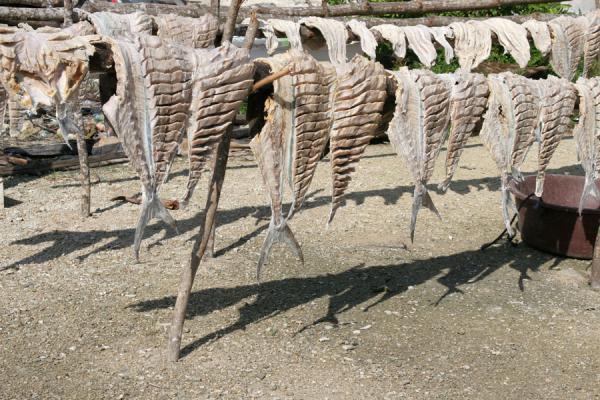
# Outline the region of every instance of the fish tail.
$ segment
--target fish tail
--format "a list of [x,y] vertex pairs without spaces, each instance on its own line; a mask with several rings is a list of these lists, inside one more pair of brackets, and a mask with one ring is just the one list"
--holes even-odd
[[538,198],[542,197],[545,180],[545,172],[540,171],[537,176],[536,179],[536,183],[535,194]]
[[333,220],[336,214],[338,207],[339,209],[339,204],[332,204],[327,223],[327,228],[329,227]]
[[583,192],[582,193],[578,209],[579,214],[581,215],[585,202],[590,195],[600,201],[600,193],[595,181],[594,177],[590,174],[586,174]]
[[441,218],[439,213],[432,200],[429,194],[425,185],[418,183],[415,187],[413,198],[412,211],[411,215],[410,232],[411,242],[414,243],[414,236],[416,227],[417,217],[419,211],[422,205],[427,208]]
[[139,252],[144,231],[150,220],[155,217],[159,218],[172,228],[178,233],[175,221],[157,196],[148,196],[144,194],[142,197],[142,207],[136,228],[134,239],[134,256],[136,261],[139,261]]
[[451,178],[447,177],[442,182],[438,184],[438,190],[439,190],[443,193],[444,193],[448,190],[451,180]]
[[302,263],[304,263],[304,259],[302,251],[293,233],[285,221],[284,221],[279,225],[275,225],[272,220],[268,228],[267,235],[262,246],[259,259],[257,266],[257,280],[260,281],[261,272],[264,265],[268,260],[274,244],[281,242],[288,244],[295,255]]
[[510,208],[515,208],[514,204],[511,197],[511,194],[508,188],[508,174],[503,174],[502,178],[501,190],[502,206],[503,218],[504,222],[508,235],[512,238],[515,234],[513,229],[511,225]]

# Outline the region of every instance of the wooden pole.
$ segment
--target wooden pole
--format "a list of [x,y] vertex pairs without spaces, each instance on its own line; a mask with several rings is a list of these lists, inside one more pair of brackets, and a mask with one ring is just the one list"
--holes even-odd
[[255,39],[257,35],[259,26],[259,22],[255,10],[251,15],[249,24],[245,33],[245,39],[242,47],[250,51],[252,49]]
[[[76,134],[78,154],[80,169],[80,182],[82,191],[81,196],[81,215],[84,217],[91,215],[91,185],[89,164],[86,141],[85,140],[83,127],[80,128]],[[79,106],[77,109],[80,110]]]
[[213,167],[213,172],[210,183],[205,209],[199,220],[200,230],[196,238],[189,265],[185,267],[182,274],[178,293],[176,303],[170,328],[167,356],[170,361],[177,361],[179,358],[183,327],[188,302],[196,273],[208,246],[215,219],[222,187],[224,181],[231,137],[231,129],[228,130],[219,144]]
[[223,32],[222,41],[227,41],[231,42],[235,31],[235,27],[239,10],[243,1],[244,0],[232,0],[231,5],[229,8],[227,18]]
[[596,290],[600,290],[600,228],[599,228],[595,243],[593,255],[593,259],[592,263],[590,283],[592,288]]

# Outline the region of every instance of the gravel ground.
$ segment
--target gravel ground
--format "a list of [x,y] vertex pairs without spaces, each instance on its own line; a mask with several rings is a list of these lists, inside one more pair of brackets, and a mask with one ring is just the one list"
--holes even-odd
[[[179,363],[165,362],[164,347],[180,273],[188,258],[204,198],[205,178],[188,210],[172,212],[178,221],[179,236],[156,220],[147,231],[138,265],[133,261],[131,248],[138,205],[110,203],[110,197],[140,190],[133,171],[124,165],[93,170],[92,217],[83,221],[77,214],[79,189],[75,172],[6,179],[7,208],[3,215],[0,236],[0,399],[85,399],[316,398],[439,399],[556,399],[597,398],[600,393],[600,295],[588,287],[589,262],[554,257],[524,246],[500,244],[482,253],[478,248],[502,231],[498,177],[493,163],[477,138],[467,148],[449,194],[431,194],[444,220],[423,209],[419,218],[414,245],[408,238],[412,186],[405,168],[388,144],[371,145],[356,174],[346,206],[340,209],[332,226],[325,228],[329,205],[329,169],[326,159],[319,167],[305,208],[290,224],[303,248],[306,262],[302,266],[283,245],[276,247],[259,285],[254,279],[255,267],[270,213],[260,176],[251,157],[231,160],[224,189],[216,241],[217,257],[200,265],[185,327],[183,358]],[[572,138],[562,142],[551,166],[554,172],[580,174]],[[181,159],[174,166],[175,177],[164,187],[163,196],[169,198],[184,194],[186,161]],[[534,171],[536,159],[532,154],[524,170]],[[441,181],[442,169],[440,162],[433,183]]]

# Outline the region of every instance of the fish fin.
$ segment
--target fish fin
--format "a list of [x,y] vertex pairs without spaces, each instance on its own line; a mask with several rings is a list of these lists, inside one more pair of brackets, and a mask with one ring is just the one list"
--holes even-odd
[[583,192],[581,196],[579,205],[578,210],[579,215],[583,214],[582,213],[583,207],[585,202],[590,195],[600,201],[600,192],[595,182],[595,180],[592,176],[586,175]]
[[152,196],[142,195],[142,208],[139,216],[134,238],[134,254],[136,261],[139,261],[139,252],[144,231],[147,225],[152,218],[157,217],[179,233],[175,221],[168,211],[157,196]]
[[451,180],[447,178],[445,180],[438,184],[438,191],[439,189],[442,193],[446,193],[449,187]]
[[69,119],[68,105],[65,103],[60,103],[56,105],[56,116],[60,131],[63,138],[70,150],[74,150],[69,142],[68,137],[69,132],[72,131],[77,134],[78,129],[73,122]]
[[536,197],[540,198],[542,197],[545,180],[545,172],[538,172],[536,179],[536,183],[535,194]]
[[285,221],[282,222],[281,225],[277,226],[271,221],[267,233],[265,240],[261,249],[259,260],[257,266],[257,280],[260,281],[261,272],[264,265],[267,261],[272,250],[273,245],[280,242],[284,242],[290,247],[292,251],[299,260],[304,264],[304,259],[302,251],[293,233]]
[[513,167],[512,170],[512,178],[517,182],[522,182],[524,179],[522,172],[518,169]]
[[339,205],[333,204],[332,204],[328,219],[326,227],[328,228],[332,222],[334,217],[335,217],[337,210],[339,207]]
[[411,215],[410,232],[411,242],[414,243],[414,235],[416,227],[417,217],[419,211],[422,206],[426,207],[441,219],[441,217],[430,196],[425,185],[418,183],[415,187],[413,198],[412,211]]
[[516,209],[511,197],[511,193],[509,189],[508,180],[508,174],[503,174],[502,178],[501,190],[502,206],[503,218],[506,230],[510,238],[514,237],[515,233],[511,225],[510,208]]

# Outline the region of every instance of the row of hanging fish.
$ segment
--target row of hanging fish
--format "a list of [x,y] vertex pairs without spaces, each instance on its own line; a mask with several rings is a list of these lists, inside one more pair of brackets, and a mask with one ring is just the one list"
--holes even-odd
[[[91,43],[100,42],[107,43],[112,52],[117,79],[116,92],[103,107],[107,120],[117,134],[132,165],[140,178],[142,187],[142,205],[134,240],[134,253],[137,259],[144,229],[151,218],[158,217],[175,228],[175,222],[158,197],[159,188],[166,179],[182,139],[187,133],[190,164],[188,182],[182,205],[189,201],[203,169],[210,165],[222,137],[232,125],[238,109],[246,99],[253,82],[254,64],[250,62],[247,50],[238,48],[227,42],[217,48],[213,47],[218,28],[217,19],[209,14],[199,19],[168,15],[152,17],[140,12],[124,15],[101,12],[89,15],[91,23],[83,22],[66,29],[46,28],[34,30],[0,26],[0,80],[9,93],[34,113],[38,104],[55,105],[62,135],[78,131],[71,118],[73,111],[72,102],[87,71],[89,56],[95,51]],[[157,36],[152,35],[153,23],[158,27]]]
[[445,61],[449,63],[456,57],[461,68],[467,72],[476,68],[490,56],[494,37],[521,68],[525,68],[529,63],[531,56],[529,37],[543,56],[550,55],[550,63],[558,76],[572,81],[583,58],[583,76],[587,78],[592,64],[600,53],[600,10],[587,13],[583,16],[560,16],[547,22],[532,19],[520,24],[501,17],[453,23],[444,27],[428,27],[423,25],[409,26],[399,26],[391,24],[378,25],[368,29],[365,22],[354,20],[343,23],[337,20],[314,17],[308,17],[295,21],[271,19],[263,21],[262,29],[266,39],[267,50],[270,55],[276,50],[278,43],[276,36],[278,32],[287,36],[291,47],[301,51],[302,45],[300,26],[317,27],[332,39],[327,42],[330,52],[340,54],[345,46],[350,32],[360,40],[362,51],[374,60],[378,37],[391,44],[395,56],[400,59],[406,58],[407,49],[412,50],[424,67],[429,68],[434,65],[438,56],[436,46],[443,48]]

